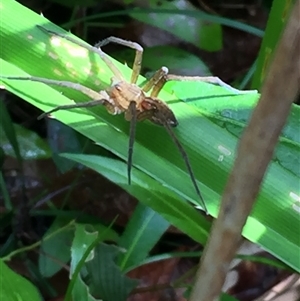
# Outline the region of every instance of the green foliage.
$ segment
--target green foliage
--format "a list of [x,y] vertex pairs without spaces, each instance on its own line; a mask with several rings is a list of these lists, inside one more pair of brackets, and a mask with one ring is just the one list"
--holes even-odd
[[[150,207],[157,212],[167,220],[195,240],[203,244],[205,243],[208,236],[209,224],[204,217],[200,215],[196,210],[168,189],[144,173],[136,169],[132,179],[132,185],[128,185],[126,170],[126,164],[117,160],[110,159],[97,156],[87,155],[64,154],[63,156],[82,164],[96,171],[105,175],[108,179],[117,184],[141,201],[144,204]],[[126,242],[128,247],[130,240]],[[158,232],[153,231],[153,235]],[[155,245],[153,241],[151,245]],[[150,237],[148,241],[151,242]]]
[[35,286],[26,279],[13,271],[0,259],[0,281],[1,285],[0,294],[0,300],[13,301],[25,301],[29,300],[34,301],[42,301],[42,298]]
[[[123,300],[125,301],[131,290],[137,285],[137,281],[130,279],[123,274],[115,262],[117,255],[120,251],[117,247],[103,244],[104,243],[99,244],[105,237],[106,231],[102,232],[98,232],[94,231],[85,225],[77,225],[74,238],[71,249],[71,280],[65,299],[66,301],[71,300],[71,293],[74,301],[90,300],[94,300],[92,296],[101,296],[101,300]],[[84,277],[87,281],[86,282],[82,281]]]
[[91,291],[95,296],[101,296],[103,300],[113,300],[126,301],[129,294],[132,290],[138,284],[138,280],[131,279],[127,277],[121,272],[120,268],[116,265],[115,260],[120,251],[118,247],[111,245],[102,244],[98,244],[94,250],[94,257],[90,260],[86,262],[86,268],[92,280]]
[[[133,10],[130,16],[142,22],[159,28],[170,33],[175,36],[200,48],[210,51],[219,51],[222,47],[222,29],[221,25],[214,22],[210,23],[205,16],[209,17],[203,13],[197,17],[190,16],[191,13],[196,15],[200,13],[197,8],[192,5],[189,1],[184,1],[176,0],[174,1],[162,1],[164,2],[150,1],[145,7],[150,10],[157,10],[159,11],[147,14],[142,14]],[[160,11],[165,11],[163,15],[158,12]],[[189,12],[189,14],[184,14],[184,10]],[[180,12],[183,12],[181,15]]]
[[[120,116],[111,116],[102,107],[61,111],[54,114],[57,119],[115,155],[120,159],[109,159],[97,146],[93,152],[97,155],[75,154],[61,154],[59,158],[67,158],[97,171],[141,201],[120,238],[107,227],[98,222],[92,226],[75,222],[75,233],[68,219],[58,219],[49,229],[41,242],[31,248],[41,244],[41,252],[51,256],[41,256],[39,270],[44,276],[51,276],[61,268],[61,264],[53,264],[53,256],[65,264],[71,256],[71,279],[65,300],[94,300],[97,295],[106,296],[106,300],[124,299],[137,283],[124,276],[125,272],[150,260],[149,253],[170,223],[200,243],[205,244],[211,224],[196,210],[202,208],[191,183],[181,156],[164,130],[147,122],[138,124],[134,151],[132,185],[127,184],[126,164],[120,160],[127,160],[129,124]],[[244,95],[234,95],[223,88],[203,83],[180,83],[167,83],[160,96],[174,111],[180,123],[175,133],[187,152],[210,214],[217,217],[220,198],[233,162],[236,147],[258,98],[258,94]],[[63,40],[52,39],[37,28],[37,24],[58,32],[63,30],[14,1],[4,0],[1,4],[0,38],[2,43],[0,50],[1,75],[25,76],[30,75],[81,83],[97,91],[108,87],[112,74],[99,57]],[[254,209],[243,231],[245,237],[258,244],[294,269],[300,271],[298,258],[299,250],[299,238],[296,230],[299,224],[298,202],[299,188],[299,159],[300,143],[298,134],[300,111],[298,107],[293,106],[289,121],[280,138],[279,144]],[[44,111],[61,104],[86,101],[86,97],[69,89],[62,89],[28,81],[17,81],[0,79],[7,89]],[[169,64],[173,61],[186,65],[191,68],[202,63],[195,57],[187,57],[187,53],[168,47],[155,47],[145,54],[146,68]],[[23,141],[17,137],[26,133],[32,149],[44,149],[45,156],[49,156],[49,150],[38,138],[18,126],[13,126],[10,120],[3,128],[20,161],[28,158],[23,155]],[[148,20],[152,8],[142,10],[129,9],[118,14],[128,13],[138,19]],[[204,20],[210,16],[194,11],[177,11],[178,18],[184,15]],[[24,279],[10,270],[1,262],[11,281],[20,281],[23,286]],[[189,42],[205,47],[210,41],[189,35]],[[124,250],[98,243],[108,237],[117,242]],[[234,26],[242,25],[213,16],[209,21]],[[131,70],[118,62],[114,61],[126,78],[130,78]],[[155,9],[155,18],[162,17],[156,25],[161,28],[164,20],[162,10]],[[31,294],[20,300],[38,300],[32,287],[26,287]],[[186,29],[187,22],[183,22],[175,33],[180,36]],[[12,293],[9,281],[3,281],[5,294]],[[261,35],[261,31],[245,26],[240,28]],[[108,286],[111,278],[118,279],[118,286]],[[6,208],[12,210],[12,205],[6,192]],[[53,208],[52,215],[63,214],[60,210]],[[15,255],[30,249],[24,248],[11,253]],[[1,173],[0,187],[4,189],[4,181]],[[72,241],[71,250],[63,242]],[[161,60],[151,57],[163,53]],[[215,48],[222,40],[219,35]],[[227,296],[223,296],[224,300],[229,300]],[[101,287],[104,282],[107,288]],[[174,13],[171,8],[168,13]],[[140,82],[146,80],[141,77]],[[207,74],[206,67],[202,66]]]
[[[161,98],[170,104],[181,124],[176,130],[176,135],[187,151],[211,215],[216,216],[219,197],[223,190],[228,174],[233,162],[238,137],[232,133],[223,118],[224,106],[233,103],[254,105],[258,95],[232,95],[223,88],[203,83],[179,83],[170,83],[161,94]],[[49,78],[69,80],[83,83],[96,90],[107,87],[110,81],[111,74],[100,58],[64,41],[59,46],[51,45],[49,36],[38,29],[36,23],[57,31],[62,31],[43,18],[12,2],[4,6],[1,36],[4,42],[1,52],[3,74],[22,76],[28,74]],[[125,187],[125,172],[123,164],[115,165],[116,170],[111,170],[111,166],[105,158],[97,158],[102,174],[109,178],[119,176],[113,180],[133,194],[140,193],[145,189],[159,198],[168,195],[172,196],[173,201],[161,202],[163,207],[155,207],[152,202],[148,204],[156,211],[166,217],[166,203],[181,204],[183,198],[199,206],[199,203],[182,160],[170,139],[163,129],[147,123],[138,124],[135,148],[133,178],[140,184]],[[294,200],[290,192],[298,193],[300,179],[274,161],[271,165],[263,187],[253,212],[244,230],[244,235],[250,240],[258,243],[294,268],[299,269],[297,258],[298,250],[298,239],[296,233],[290,229],[296,229],[298,222],[298,213],[293,210]],[[128,129],[129,125],[119,116],[110,116],[102,107],[86,110],[63,111],[55,113],[55,117],[123,159],[127,159]],[[55,88],[32,82],[3,80],[8,89],[45,111],[57,105],[70,103],[72,99],[84,101],[84,96],[64,88],[64,96]],[[205,109],[193,106],[187,102],[183,102],[168,92],[173,91],[185,96],[194,93],[193,101],[199,105],[205,99]],[[116,61],[116,64],[128,79],[130,76],[130,70]],[[199,232],[193,238],[203,242],[204,237],[198,234],[207,232],[207,229]],[[18,13],[29,18],[18,18],[20,22],[11,22],[11,18],[18,16]],[[141,174],[137,169],[150,176],[141,183]],[[157,181],[158,194],[152,187],[154,182],[150,177]],[[138,198],[145,202],[145,194],[145,190]],[[183,223],[184,219],[175,224],[180,228],[187,228],[179,224]],[[210,105],[215,113],[206,114]],[[237,114],[242,107],[236,106],[233,111]],[[90,157],[79,159],[88,164]],[[166,192],[167,188],[175,192],[178,196]],[[279,239],[283,241],[282,247],[276,243]],[[299,144],[294,140],[295,147],[299,150]],[[57,56],[53,65],[53,55]],[[39,64],[32,64],[35,60]],[[277,222],[280,215],[281,222]],[[29,63],[28,56],[32,57]]]
[[148,207],[140,203],[137,206],[128,223],[124,232],[118,241],[118,245],[128,251],[124,254],[120,254],[118,262],[121,270],[125,271],[134,266],[139,265],[142,261],[146,259],[153,247],[161,238],[170,225],[162,216],[154,211]]
[[10,140],[7,135],[14,135],[16,138],[16,145],[18,145],[19,150],[22,160],[39,159],[45,159],[51,157],[51,151],[48,144],[40,137],[36,133],[25,128],[17,124],[13,124],[14,130],[14,134],[11,133],[5,134],[5,127],[3,128],[0,123],[0,144],[6,155],[9,156],[15,157],[17,152],[12,148],[13,144],[11,144]]
[[257,67],[253,77],[252,83],[252,87],[257,89],[261,89],[264,80],[267,73],[269,64],[272,60],[272,57],[277,44],[281,36],[282,31],[288,19],[290,10],[295,2],[295,0],[274,0],[272,3],[272,7],[270,12],[266,29],[265,33],[260,50],[257,61]]
[[[40,249],[41,253],[39,257],[39,269],[41,273],[44,277],[51,277],[62,269],[62,264],[67,264],[69,261],[71,256],[69,248],[74,235],[74,230],[69,227],[65,227],[64,226],[70,222],[60,218],[57,218],[52,224],[47,231],[44,236],[47,237],[62,227],[64,228],[64,230],[43,241]],[[54,257],[57,261],[53,261]]]

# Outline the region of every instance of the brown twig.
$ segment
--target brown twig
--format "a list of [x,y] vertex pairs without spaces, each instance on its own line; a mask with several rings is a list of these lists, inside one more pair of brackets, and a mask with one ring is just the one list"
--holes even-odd
[[205,249],[200,268],[197,273],[194,287],[189,301],[204,301],[217,300],[222,288],[229,265],[239,245],[241,238],[241,232],[254,203],[267,167],[270,161],[279,136],[288,116],[293,101],[299,93],[300,81],[300,24],[299,20],[300,0],[297,0],[294,6],[268,72],[259,102],[253,113],[251,120],[241,139],[237,152],[237,158],[223,195],[219,217],[214,223],[208,244]]

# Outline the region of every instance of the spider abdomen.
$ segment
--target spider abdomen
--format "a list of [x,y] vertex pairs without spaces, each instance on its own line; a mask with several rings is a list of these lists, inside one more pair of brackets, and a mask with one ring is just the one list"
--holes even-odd
[[157,98],[151,97],[145,97],[145,98],[141,104],[142,108],[142,111],[151,111],[151,114],[149,114],[149,120],[154,123],[162,126],[166,123],[173,127],[175,127],[179,124],[173,112],[166,103],[162,101]]

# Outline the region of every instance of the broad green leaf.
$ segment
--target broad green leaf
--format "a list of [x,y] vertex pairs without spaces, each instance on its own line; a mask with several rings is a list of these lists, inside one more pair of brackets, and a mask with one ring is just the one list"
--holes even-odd
[[[163,186],[145,174],[138,170],[133,174],[132,181],[132,185],[128,185],[128,182],[126,172],[126,164],[117,160],[91,155],[62,154],[62,156],[71,159],[88,167],[102,174],[111,181],[117,184],[141,201],[144,204],[150,207],[161,215],[168,221],[197,241],[203,244],[205,243],[208,236],[209,222],[201,215],[188,203],[182,200]],[[110,127],[104,125],[103,130]]]
[[120,248],[113,245],[109,245],[102,243],[95,247],[93,257],[89,260],[85,264],[90,277],[91,277],[90,285],[93,295],[100,296],[103,301],[117,300],[120,301],[126,301],[128,297],[130,292],[136,287],[139,281],[131,279],[123,274],[118,266],[116,265],[115,260],[117,256],[120,252]]
[[[35,26],[39,24],[58,32],[63,32],[44,18],[34,13],[15,2],[6,0],[2,2],[0,37],[2,44],[0,51],[2,75],[23,75],[29,74],[54,79],[68,80],[81,83],[96,90],[103,89],[109,85],[112,74],[98,56],[88,52],[81,48],[65,41],[50,37]],[[219,200],[233,162],[238,139],[226,125],[223,119],[215,118],[206,114],[205,109],[193,106],[180,100],[169,92],[184,90],[184,83],[169,83],[159,97],[168,103],[176,115],[180,124],[174,131],[187,152],[210,214],[217,216]],[[257,243],[295,269],[300,271],[299,255],[299,236],[297,231],[299,224],[299,212],[295,209],[299,204],[300,179],[276,162],[272,162],[252,214],[249,218],[243,232],[245,237]],[[162,187],[167,188],[178,194],[178,200],[186,199],[196,205],[200,204],[192,185],[181,157],[164,129],[146,122],[138,124],[133,160],[135,168],[132,173],[134,177],[143,175],[139,170],[151,177],[151,183],[157,181]],[[120,116],[110,116],[102,107],[86,110],[61,111],[54,114],[57,119],[68,125],[126,161],[127,155],[129,124]],[[60,89],[37,83],[13,80],[3,80],[3,84],[11,91],[45,111],[59,104],[72,103],[72,99],[83,102],[87,98],[69,89]],[[257,95],[242,95],[234,96],[224,88],[202,83],[195,83],[195,101],[201,100],[212,101],[217,111],[218,102],[224,108],[225,100],[230,104],[237,100],[251,103],[257,99]],[[140,200],[146,197],[151,187],[148,177],[143,185],[147,187],[139,197]],[[126,78],[130,78],[130,69],[119,63],[115,62]],[[132,194],[139,190],[142,184],[139,180],[139,185],[134,185],[128,189]],[[109,174],[109,166],[106,165],[107,170],[101,173]],[[125,178],[126,174],[125,167],[122,171]],[[240,109],[236,107],[237,115]]]
[[107,246],[101,242],[107,235],[106,228],[102,233],[97,233],[92,226],[77,224],[74,238],[71,249],[71,281],[66,296],[66,300],[70,300],[70,296],[71,292],[70,287],[72,288],[72,296],[75,301],[87,300],[88,301],[96,300],[95,296],[101,296],[101,300],[115,300],[115,296],[121,300],[136,286],[137,282],[126,277],[113,261],[114,258],[117,254],[117,247],[111,246]]
[[170,224],[156,212],[147,207],[140,203],[136,207],[134,212],[131,216],[129,222],[128,222],[124,231],[118,242],[118,246],[125,248],[126,252],[119,256],[119,265],[122,271],[132,267],[139,264],[145,259],[164,233],[169,228]]
[[[45,277],[51,277],[63,268],[62,263],[66,264],[70,260],[71,256],[70,249],[69,247],[73,238],[74,234],[74,228],[66,228],[65,230],[54,235],[50,238],[43,241],[41,245],[41,250],[39,258],[39,269],[41,274]],[[62,227],[71,221],[61,218],[56,218],[55,220],[46,232],[44,236],[45,237],[49,236],[51,233],[55,232]]]
[[[92,243],[96,240],[98,235],[95,231],[91,232],[86,230],[87,226],[88,225],[76,224],[74,239],[72,243],[71,250],[71,258],[70,275],[71,281],[66,295],[65,300],[71,300],[71,293],[74,301],[92,301],[101,300],[96,299],[91,296],[89,286],[83,281],[82,276],[80,272],[84,264],[84,262],[81,263],[81,261],[85,253]],[[80,267],[79,274],[74,274],[80,263]],[[88,254],[88,258],[91,258],[92,254]],[[72,284],[72,291],[69,289]]]
[[11,301],[42,301],[42,297],[36,287],[30,282],[25,278],[19,275],[12,270],[0,259],[0,281],[1,285],[0,294],[0,300]]
[[[203,114],[222,127],[228,129],[226,130],[238,139],[247,125],[252,113],[253,109],[257,102],[255,93],[252,98],[247,99],[247,101],[237,96],[232,101],[227,97],[215,100],[211,98],[195,100],[195,96],[199,94],[200,92],[194,83],[182,83],[180,90],[174,87],[174,92],[180,99],[184,99],[187,103],[199,109]],[[300,119],[300,107],[297,105],[292,105],[291,112],[286,125],[283,129],[282,134],[279,138],[279,143],[274,153],[273,163],[279,164],[289,171],[295,174],[299,180],[300,176],[300,155],[300,137],[299,133]],[[188,99],[194,99],[191,101]]]

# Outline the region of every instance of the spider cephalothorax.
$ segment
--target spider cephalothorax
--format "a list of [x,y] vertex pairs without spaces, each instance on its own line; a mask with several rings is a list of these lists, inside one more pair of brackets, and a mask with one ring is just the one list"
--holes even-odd
[[[71,82],[54,80],[36,77],[22,77],[6,76],[7,79],[28,80],[40,82],[46,84],[66,87],[77,90],[89,97],[91,101],[69,105],[65,105],[59,106],[41,115],[40,118],[57,110],[96,106],[100,104],[105,106],[107,110],[110,114],[119,114],[124,113],[125,119],[131,122],[130,132],[128,159],[128,180],[130,185],[131,179],[131,172],[135,126],[137,121],[141,121],[146,119],[160,126],[164,126],[179,150],[184,160],[196,191],[202,203],[203,209],[207,212],[206,206],[199,189],[187,155],[185,151],[170,127],[177,127],[178,122],[173,112],[167,104],[157,98],[166,81],[172,80],[183,81],[203,81],[220,85],[235,93],[240,93],[242,92],[233,88],[222,81],[217,77],[177,76],[168,74],[168,69],[165,67],[160,68],[141,88],[136,84],[140,73],[143,49],[139,44],[114,37],[110,37],[101,42],[97,43],[94,47],[66,35],[49,30],[39,26],[38,27],[44,32],[49,35],[59,37],[67,40],[99,55],[113,73],[112,85],[108,89],[97,92],[80,84]],[[101,47],[111,42],[119,44],[135,49],[136,53],[130,82],[126,81],[121,73],[111,60],[101,49]],[[150,96],[145,95],[151,90]],[[252,91],[243,91],[247,94]]]
[[123,81],[115,83],[111,87],[107,89],[108,102],[115,106],[114,112],[109,113],[116,114],[125,113],[125,119],[130,121],[132,117],[128,109],[130,101],[135,103],[135,108],[138,122],[147,119],[156,124],[163,126],[166,121],[170,126],[175,127],[179,124],[173,112],[166,103],[162,101],[155,97],[148,97],[142,89],[135,84],[130,84],[126,82]]

